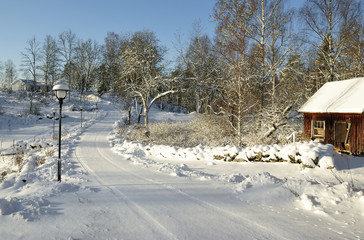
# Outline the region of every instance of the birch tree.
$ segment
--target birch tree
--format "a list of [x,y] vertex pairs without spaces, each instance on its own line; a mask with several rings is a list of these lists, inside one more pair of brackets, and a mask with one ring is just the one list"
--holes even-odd
[[[60,33],[59,38],[60,52],[64,59],[65,63],[65,68],[64,66],[65,74],[68,78],[68,83],[70,90],[71,88],[71,80],[73,68],[72,69],[73,64],[73,62],[72,64],[73,58],[74,50],[76,42],[76,34],[74,33],[70,30]],[[71,96],[71,90],[68,94],[69,100],[70,102]]]
[[286,62],[279,79],[279,83],[277,91],[277,98],[284,103],[296,103],[296,107],[301,106],[306,100],[305,94],[307,91],[305,83],[305,76],[306,70],[303,57],[299,53],[290,55]]
[[[59,62],[59,49],[57,43],[55,39],[49,35],[48,34],[45,38],[41,51],[42,57],[42,64],[39,68],[43,71],[44,81],[45,85],[48,86],[48,85],[53,86],[56,76],[56,74]],[[45,93],[47,96],[47,89],[45,89]]]
[[83,92],[89,90],[95,83],[95,79],[93,75],[94,71],[99,65],[100,54],[100,50],[99,45],[94,41],[90,39],[85,41],[79,40],[74,50],[74,62],[78,76],[75,80],[75,87],[80,91],[82,96]]
[[[252,40],[253,48],[251,52],[253,60],[255,61],[254,66],[250,66],[250,73],[255,79],[258,107],[257,129],[261,128],[262,119],[265,107],[270,105],[268,111],[276,112],[275,107],[276,95],[277,75],[281,72],[288,57],[292,53],[293,47],[289,42],[291,39],[291,35],[288,30],[288,25],[292,19],[292,13],[284,10],[284,0],[251,0],[246,2],[253,13],[252,19],[249,25],[249,30],[248,34],[250,39]],[[270,104],[266,101],[266,96],[270,96]]]
[[249,24],[253,15],[252,9],[247,5],[246,1],[234,0],[225,1],[221,0],[215,5],[213,17],[218,24],[217,31],[217,45],[221,58],[221,62],[225,70],[225,75],[221,80],[221,94],[222,104],[221,108],[214,111],[223,114],[228,117],[230,124],[238,139],[238,144],[242,145],[242,133],[243,117],[255,104],[250,100],[251,86],[250,78],[248,74],[247,64],[248,42],[249,44],[248,35],[250,31]]
[[41,53],[40,46],[40,42],[36,40],[35,35],[33,38],[27,41],[27,45],[24,52],[21,53],[22,57],[22,67],[24,67],[26,72],[28,72],[31,76],[35,86],[37,81],[39,66],[40,68]]
[[[361,17],[361,9],[360,2],[356,0],[307,0],[304,6],[300,10],[300,15],[307,27],[307,32],[311,34],[314,37],[307,37],[306,42],[313,45],[324,59],[325,69],[325,82],[338,80],[339,78],[337,67],[338,62],[346,42],[347,42],[350,35],[349,32],[354,26],[357,19]],[[327,48],[320,47],[322,43],[327,43]]]
[[284,10],[283,2],[278,2],[277,0],[276,4],[278,4],[273,11],[271,19],[268,23],[267,30],[267,56],[265,60],[267,67],[267,71],[270,76],[270,83],[271,88],[269,92],[271,100],[271,107],[274,111],[282,101],[277,97],[278,91],[282,88],[279,88],[279,76],[283,74],[281,73],[290,65],[286,65],[287,62],[295,52],[299,45],[296,42],[297,39],[294,37],[291,31],[290,24],[293,18],[293,11],[289,10]]
[[185,90],[187,95],[189,95],[192,103],[194,103],[194,107],[193,110],[199,113],[206,112],[208,105],[211,105],[212,100],[216,94],[218,86],[216,76],[217,57],[213,50],[213,45],[208,36],[201,33],[201,27],[198,22],[194,26],[194,32],[187,50],[182,56],[184,64],[184,80],[187,87]]
[[145,132],[146,136],[150,136],[150,132],[148,122],[148,116],[150,108],[156,100],[170,93],[174,93],[174,90],[158,91],[163,86],[167,85],[168,80],[164,79],[162,72],[163,69],[162,62],[165,51],[158,43],[158,40],[153,32],[145,31],[141,31],[133,34],[127,47],[122,50],[121,56],[121,60],[123,64],[123,70],[120,76],[120,81],[126,83],[127,89],[140,99],[143,107],[143,113]]
[[280,86],[279,76],[281,76],[285,68],[288,60],[295,50],[293,38],[289,26],[292,21],[293,12],[289,10],[284,10],[284,0],[257,0],[253,6],[257,6],[255,12],[252,25],[251,37],[256,45],[257,49],[257,61],[259,66],[257,69],[257,80],[259,92],[259,108],[257,126],[257,130],[260,130],[262,135],[261,140],[266,141],[270,137],[281,127],[287,125],[287,115],[292,107],[295,103],[297,99],[285,98],[278,98],[280,89],[284,91]]
[[111,89],[117,92],[115,84],[119,76],[121,69],[121,64],[119,60],[122,45],[124,41],[123,37],[113,32],[109,32],[105,38],[105,42],[102,48],[103,63],[105,66],[105,74],[107,74],[103,81],[99,83],[100,87],[104,89],[104,91]]
[[5,62],[4,67],[4,72],[5,70],[4,78],[5,82],[7,85],[9,90],[11,90],[12,85],[13,81],[15,81],[17,76],[16,69],[15,65],[11,59],[9,59]]
[[[284,9],[283,0],[230,0],[226,1],[220,0],[215,7],[214,18],[218,21],[217,36],[223,63],[229,71],[224,78],[227,79],[222,85],[224,88],[222,98],[226,104],[225,109],[230,107],[230,114],[231,122],[241,142],[241,134],[243,117],[248,111],[252,117],[254,113],[256,117],[256,130],[261,131],[264,115],[270,119],[264,119],[264,123],[270,121],[272,113],[277,114],[281,106],[278,107],[277,95],[278,85],[278,78],[285,66],[287,59],[293,52],[294,48],[290,41],[291,37],[288,26],[292,19],[292,12],[289,12]],[[278,116],[273,119],[284,119]],[[277,127],[282,124],[276,124]]]
[[347,40],[343,48],[342,56],[339,63],[340,73],[342,79],[354,78],[364,76],[364,30],[363,17],[357,19],[352,29],[349,30]]

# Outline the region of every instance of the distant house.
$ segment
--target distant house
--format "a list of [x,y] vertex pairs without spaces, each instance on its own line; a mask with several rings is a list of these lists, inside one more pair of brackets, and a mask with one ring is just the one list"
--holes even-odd
[[364,153],[364,78],[357,78],[346,80],[326,83],[298,110],[304,114],[304,139],[320,140],[326,143],[334,145],[335,150],[346,152],[353,154],[359,154]]
[[18,79],[12,83],[12,90],[15,91],[33,91],[31,92],[38,91],[42,91],[47,90],[47,92],[50,88],[50,87],[41,82],[36,82],[36,83],[32,80],[22,79]]

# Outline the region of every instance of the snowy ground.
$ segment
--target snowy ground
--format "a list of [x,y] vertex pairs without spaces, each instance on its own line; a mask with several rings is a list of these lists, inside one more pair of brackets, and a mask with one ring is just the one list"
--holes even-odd
[[[257,146],[245,149],[227,146],[218,148],[202,146],[186,149],[169,146],[146,146],[138,143],[125,141],[117,133],[119,122],[126,114],[117,106],[104,99],[99,103],[97,98],[90,98],[84,102],[83,128],[80,127],[80,112],[75,110],[82,104],[75,99],[71,104],[66,101],[64,108],[62,143],[62,183],[57,182],[57,141],[52,140],[53,120],[46,117],[58,103],[54,100],[41,107],[42,118],[31,116],[19,116],[26,104],[26,99],[1,93],[0,101],[4,114],[0,117],[1,155],[0,164],[0,222],[1,238],[6,239],[301,239],[364,239],[364,158],[335,154],[330,147],[316,143],[300,143],[282,146]],[[191,119],[194,115],[163,112],[154,109],[151,113],[151,121]],[[261,162],[251,162],[258,152],[262,154]],[[285,162],[269,162],[272,158],[285,160]],[[312,168],[290,162],[301,161]],[[234,159],[241,162],[226,162],[221,157],[228,161]]]

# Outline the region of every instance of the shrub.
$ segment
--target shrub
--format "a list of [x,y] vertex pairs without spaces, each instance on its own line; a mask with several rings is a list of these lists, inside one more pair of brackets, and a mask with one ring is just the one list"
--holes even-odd
[[18,170],[20,173],[22,165],[23,161],[23,152],[21,155],[18,153],[14,156],[14,160],[18,167]]
[[123,129],[120,133],[124,134],[125,138],[132,141],[138,141],[145,144],[171,145],[179,147],[193,147],[199,145],[199,144],[207,146],[218,146],[232,144],[234,140],[234,136],[220,117],[209,115],[198,115],[190,122],[179,122],[169,123],[165,122],[159,123],[153,123],[149,126],[151,134],[150,138],[145,136],[144,128],[137,126],[129,126],[127,130]]
[[37,165],[39,166],[44,164],[46,159],[44,158],[46,157],[39,157],[41,158],[37,158]]
[[[191,122],[179,122],[169,123],[165,122],[159,123],[151,123],[149,126],[151,135],[149,138],[145,136],[145,129],[137,125],[131,126],[125,126],[119,131],[127,140],[136,141],[146,144],[172,145],[178,147],[193,147],[200,144],[206,146],[212,146],[239,145],[238,137],[234,133],[227,118],[214,115],[201,114],[196,116]],[[242,136],[242,146],[252,146],[260,144],[282,144],[291,143],[292,139],[286,138],[296,131],[296,141],[299,141],[302,130],[302,119],[295,119],[288,119],[287,124],[279,128],[268,138],[264,137],[271,126],[271,124],[264,125],[258,130],[254,119],[248,119],[243,123]]]
[[53,156],[54,153],[54,149],[50,148],[52,149],[47,149],[45,152],[45,156],[48,157]]
[[24,112],[24,115],[40,115],[40,109],[41,111],[40,104],[37,102],[30,101],[29,105],[27,106],[26,107],[23,112]]

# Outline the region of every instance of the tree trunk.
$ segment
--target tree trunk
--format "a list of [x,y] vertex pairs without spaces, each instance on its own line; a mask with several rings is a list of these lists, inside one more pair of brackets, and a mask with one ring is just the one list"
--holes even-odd
[[145,135],[148,137],[150,137],[150,132],[148,123],[149,123],[148,115],[149,113],[149,108],[148,106],[144,106],[144,117],[143,115],[144,119]]
[[200,113],[201,106],[200,101],[199,91],[196,89],[195,90],[195,94],[196,108],[196,112],[199,113]]
[[264,101],[264,94],[265,74],[265,45],[266,41],[265,36],[266,25],[265,27],[266,22],[265,15],[265,1],[261,0],[261,30],[260,34],[261,39],[259,47],[260,47],[260,58],[261,56],[260,62],[261,66],[260,67],[259,80],[260,90],[259,109],[258,118],[257,129],[260,129],[262,122],[263,109]]
[[130,125],[131,123],[131,118],[132,104],[129,104],[128,109],[128,115],[127,124]]
[[138,125],[140,123],[142,112],[144,107],[142,106],[144,105],[142,105],[138,114],[138,121],[137,119]]

